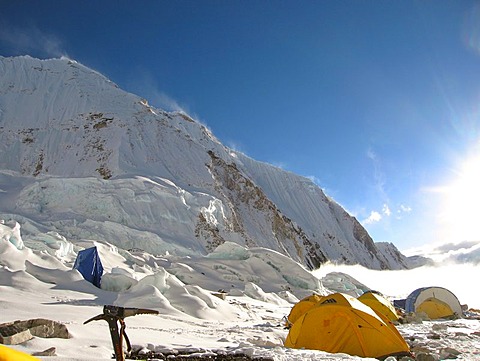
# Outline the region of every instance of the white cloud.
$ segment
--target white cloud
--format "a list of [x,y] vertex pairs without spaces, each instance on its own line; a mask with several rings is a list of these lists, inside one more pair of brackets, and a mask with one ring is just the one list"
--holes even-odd
[[36,56],[47,57],[55,57],[68,56],[63,47],[62,40],[54,34],[47,33],[34,26],[23,28],[12,26],[4,26],[0,32],[0,41],[10,48],[18,55],[28,54]]
[[412,210],[413,209],[409,206],[402,204],[400,204],[397,209],[396,212],[396,217],[394,217],[398,220],[400,220],[402,219],[404,214],[407,214],[411,212]]
[[456,295],[462,304],[467,304],[471,307],[477,306],[479,302],[478,292],[478,288],[473,286],[474,282],[471,277],[463,277],[458,275],[477,275],[480,271],[480,264],[448,264],[442,263],[435,267],[427,266],[417,268],[410,270],[381,271],[368,269],[357,265],[353,266],[341,265],[336,266],[328,264],[324,265],[315,272],[316,277],[323,277],[330,272],[340,272],[352,275],[355,279],[373,289],[380,290],[384,294],[398,298],[405,298],[413,291],[418,288],[432,285],[433,280],[435,280],[434,285],[444,287],[448,289]]
[[399,208],[398,212],[406,213],[410,213],[412,210],[413,209],[409,206],[408,206],[401,204]]
[[378,222],[382,219],[382,215],[378,212],[376,211],[371,211],[371,212],[368,218],[365,219],[362,223],[366,224],[370,224]]
[[388,205],[386,204],[384,204],[382,210],[383,214],[387,215],[385,216],[389,216],[391,215],[391,211]]

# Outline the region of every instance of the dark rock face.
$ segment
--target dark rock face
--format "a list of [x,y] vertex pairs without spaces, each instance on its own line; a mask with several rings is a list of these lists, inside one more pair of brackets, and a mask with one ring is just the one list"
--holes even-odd
[[[317,268],[328,260],[317,243],[312,242],[301,228],[296,225],[291,219],[284,215],[268,197],[264,191],[242,173],[235,163],[227,163],[212,151],[208,151],[211,161],[209,168],[214,178],[217,190],[222,197],[225,204],[230,205],[232,212],[232,230],[239,233],[244,237],[247,246],[260,246],[248,236],[245,224],[263,218],[266,227],[260,230],[264,233],[264,238],[269,238],[273,233],[276,244],[283,253],[313,269]],[[210,230],[209,241],[215,243],[210,246],[211,250],[225,241],[218,234],[218,229]],[[248,209],[243,218],[236,216],[235,209],[244,209]]]

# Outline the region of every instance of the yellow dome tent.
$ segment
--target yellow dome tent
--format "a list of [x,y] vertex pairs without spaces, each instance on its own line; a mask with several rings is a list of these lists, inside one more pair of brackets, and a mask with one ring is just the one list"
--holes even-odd
[[332,353],[344,353],[356,356],[377,358],[392,355],[410,355],[409,346],[394,327],[381,319],[373,310],[353,297],[339,292],[325,297],[313,307],[298,318],[291,328],[285,342],[285,347],[314,349]]
[[416,312],[423,312],[428,315],[430,319],[435,319],[453,317],[453,312],[450,306],[446,303],[438,299],[432,297],[425,300],[416,308]]
[[306,297],[301,300],[294,305],[291,310],[287,318],[287,326],[293,325],[297,319],[309,310],[322,299],[322,296],[315,294]]
[[424,312],[431,319],[461,317],[463,316],[461,305],[456,296],[450,291],[441,287],[423,287],[425,288],[420,288],[414,291],[407,297],[405,311],[408,312],[417,312],[415,313]]
[[358,300],[368,306],[379,315],[385,316],[388,320],[393,321],[398,321],[399,317],[394,307],[390,301],[381,295],[375,292],[368,291],[361,295]]

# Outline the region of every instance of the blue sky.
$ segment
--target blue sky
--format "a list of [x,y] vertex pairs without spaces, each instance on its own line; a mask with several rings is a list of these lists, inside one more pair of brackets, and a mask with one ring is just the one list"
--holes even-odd
[[42,58],[67,56],[101,72],[123,88],[146,98],[155,106],[168,110],[183,110],[208,126],[223,143],[259,160],[311,178],[364,225],[375,241],[390,241],[403,250],[429,243],[480,241],[480,232],[475,223],[479,221],[480,181],[480,2],[467,0],[409,1],[248,1],[46,1],[0,0],[0,55],[7,56],[27,54]]

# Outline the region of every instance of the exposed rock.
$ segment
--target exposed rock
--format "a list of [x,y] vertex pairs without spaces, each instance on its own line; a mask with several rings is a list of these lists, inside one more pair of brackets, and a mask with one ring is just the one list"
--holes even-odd
[[419,361],[438,361],[439,359],[431,354],[427,353],[417,353],[416,356],[416,360]]
[[273,359],[269,357],[250,356],[245,354],[226,350],[207,350],[203,349],[189,350],[165,350],[165,352],[152,351],[147,349],[142,349],[138,350],[133,350],[128,359],[136,359],[145,360],[146,358],[150,359],[165,360],[190,361],[214,360],[231,361],[273,361]]
[[0,324],[0,342],[4,344],[13,345],[22,343],[31,339],[35,336],[43,338],[70,338],[70,335],[66,326],[56,321],[44,319],[33,319],[21,321],[19,320],[13,322]]
[[[311,269],[317,268],[328,260],[318,245],[310,240],[302,229],[295,224],[291,219],[284,215],[260,188],[242,173],[235,163],[228,163],[212,151],[207,151],[212,161],[208,166],[216,182],[216,189],[222,197],[223,202],[229,206],[232,213],[231,222],[231,228],[245,237],[246,246],[260,246],[256,242],[248,237],[245,223],[256,223],[255,218],[247,219],[255,214],[258,219],[264,218],[263,238],[267,238],[273,234],[279,250],[284,254],[304,264]],[[214,247],[210,246],[212,250],[224,241],[218,235],[218,228],[209,232],[209,242],[215,241]],[[235,209],[248,208],[247,218],[237,217]],[[198,224],[196,229],[197,233],[200,228]],[[204,225],[202,230],[207,231]]]
[[227,295],[229,294],[225,292],[212,292],[212,295],[217,297],[223,300],[225,300]]
[[404,315],[404,316],[401,321],[401,323],[415,323],[420,324],[424,321],[428,321],[429,319],[427,315],[425,313],[421,312],[419,313],[411,312],[409,313]]
[[52,347],[43,351],[37,352],[35,352],[31,355],[36,356],[56,356],[56,348],[54,347]]
[[442,360],[447,359],[456,359],[462,353],[457,350],[453,348],[449,347],[447,347],[440,350],[440,356]]
[[7,345],[14,345],[22,343],[29,340],[34,338],[29,329],[25,329],[21,328],[16,325],[12,324],[2,324],[0,327],[0,343]]

